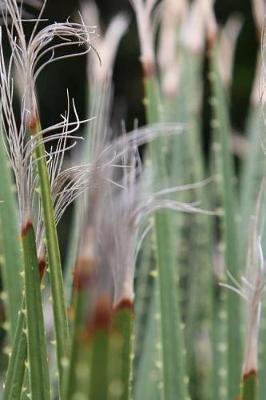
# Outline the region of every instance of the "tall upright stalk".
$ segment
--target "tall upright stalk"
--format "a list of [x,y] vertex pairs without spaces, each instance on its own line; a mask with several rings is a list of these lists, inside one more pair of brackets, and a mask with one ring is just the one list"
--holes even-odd
[[23,384],[25,369],[25,364],[27,356],[27,338],[25,332],[26,328],[25,307],[25,299],[22,304],[22,308],[19,312],[15,336],[13,342],[13,350],[10,356],[7,373],[5,379],[5,384],[3,396],[3,400],[19,399],[21,395]]
[[3,280],[7,309],[7,318],[9,322],[9,326],[8,330],[10,345],[15,336],[18,314],[21,305],[22,293],[22,280],[20,275],[23,270],[23,264],[21,242],[17,233],[18,229],[18,215],[16,205],[14,189],[11,172],[5,150],[4,139],[1,131],[0,136],[0,169],[1,173],[0,194],[0,198],[3,202],[0,206],[0,222],[1,236],[3,243],[3,257],[4,255],[2,274],[3,272]]
[[[65,304],[63,282],[61,262],[56,225],[55,221],[49,174],[46,160],[45,147],[39,134],[36,139],[38,144],[35,151],[35,155],[37,160],[37,165],[39,178],[43,212],[47,245],[48,262],[52,292],[53,308],[55,327],[56,338],[57,360],[59,374],[60,390],[62,394],[63,388],[63,377],[65,361],[68,355],[68,344],[69,336],[67,316]],[[34,129],[31,133],[34,135],[41,131],[40,121],[37,119]]]
[[[234,179],[235,175],[232,155],[230,149],[230,124],[225,95],[218,71],[217,62],[217,50],[215,46],[211,50],[210,56],[211,68],[210,79],[212,91],[213,121],[214,134],[220,147],[220,157],[219,164],[222,168],[219,172],[221,181],[222,199],[222,203],[224,214],[222,219],[225,244],[225,256],[226,268],[237,281],[240,275],[240,270],[238,246],[237,212]],[[239,297],[234,293],[230,291],[227,294],[227,314],[228,318],[227,333],[228,355],[228,398],[235,398],[239,392],[239,388],[238,383],[240,379],[241,355],[241,337],[240,310]]]
[[29,220],[22,228],[22,241],[25,271],[25,294],[26,316],[26,330],[28,358],[28,366],[30,386],[31,395],[32,399],[49,400],[50,398],[50,391],[48,365],[44,328],[44,324],[42,308],[41,289],[41,279],[40,275],[36,249],[35,235],[32,223]]
[[[156,251],[157,265],[159,277],[159,290],[161,321],[162,336],[163,390],[165,399],[173,400],[177,398],[183,399],[187,397],[187,386],[185,378],[184,359],[183,350],[184,346],[181,325],[181,320],[179,308],[177,273],[173,249],[173,241],[172,228],[168,213],[159,211],[155,216],[154,220]],[[147,121],[151,123],[160,121],[159,112],[159,90],[155,76],[148,76],[145,81],[146,105]],[[151,158],[156,172],[156,176],[161,183],[165,183],[167,177],[165,156],[163,150],[163,140],[159,138],[150,143],[150,148]]]
[[245,375],[243,378],[242,389],[242,395],[241,400],[256,400],[257,396],[257,375],[256,371],[252,371],[249,375]]
[[[121,301],[117,306],[113,312],[112,325],[113,335],[115,335],[119,344],[117,353],[114,352],[114,355],[118,361],[119,359],[120,368],[117,368],[117,374],[113,376],[113,380],[121,380],[122,388],[120,395],[117,399],[120,400],[129,400],[131,395],[131,385],[132,361],[131,357],[132,351],[132,338],[133,316],[133,310],[132,303],[127,301]],[[110,345],[110,349],[112,350],[112,345]]]

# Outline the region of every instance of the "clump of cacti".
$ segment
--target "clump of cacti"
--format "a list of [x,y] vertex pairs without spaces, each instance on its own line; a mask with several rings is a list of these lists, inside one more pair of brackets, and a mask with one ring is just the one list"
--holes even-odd
[[[3,0],[1,5],[0,49],[1,136],[0,143],[0,238],[4,336],[1,360],[1,395],[4,400],[32,399],[91,400],[218,399],[264,400],[265,394],[266,349],[264,338],[265,324],[264,199],[265,195],[263,93],[258,82],[263,82],[263,67],[257,69],[248,121],[246,151],[238,146],[239,138],[232,134],[229,115],[228,97],[231,84],[235,45],[241,24],[238,18],[231,18],[222,30],[218,27],[212,0],[161,0],[130,0],[137,22],[144,82],[146,125],[127,132],[123,129],[114,135],[110,126],[113,95],[113,71],[117,50],[130,22],[127,15],[117,14],[103,33],[100,27],[100,14],[93,0],[82,6],[78,19],[40,26],[46,2]],[[36,84],[39,75],[51,63],[75,56],[87,57],[88,106],[86,119],[81,121],[74,100],[66,93],[67,109],[56,124],[47,128],[41,127],[42,111],[39,105]],[[208,160],[202,150],[201,117],[203,82],[202,68],[207,52],[210,93],[212,148]],[[65,262],[62,266],[57,225],[71,203],[72,208],[68,247],[64,250]],[[263,1],[253,1],[253,7],[258,36],[262,35],[264,6]],[[23,22],[31,19],[33,28],[26,40]],[[234,150],[242,157],[239,170],[235,171]],[[4,52],[3,37],[8,39],[9,51]]]

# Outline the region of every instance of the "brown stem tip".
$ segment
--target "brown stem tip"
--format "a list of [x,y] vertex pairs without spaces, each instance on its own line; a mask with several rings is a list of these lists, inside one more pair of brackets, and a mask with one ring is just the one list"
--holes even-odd
[[257,372],[254,368],[253,370],[251,370],[243,375],[243,381],[248,381],[246,380],[250,379],[254,377],[257,377]]
[[149,61],[145,61],[142,63],[143,67],[144,79],[149,79],[155,76],[156,70],[154,63],[154,62]]
[[92,314],[89,318],[85,330],[81,331],[80,338],[81,340],[87,342],[92,340],[96,332],[102,331],[107,333],[109,330],[111,318],[111,303],[107,297],[103,297],[98,300],[94,307]]
[[26,121],[26,125],[27,129],[31,135],[35,135],[37,133],[39,125],[39,119],[36,114],[36,112],[32,112],[27,118]]
[[217,37],[216,32],[212,32],[208,34],[207,39],[207,47],[210,52],[214,47],[215,44],[217,40]]
[[28,220],[21,228],[21,236],[22,238],[25,237],[30,230],[33,229],[33,225],[31,220]]
[[132,301],[128,298],[124,298],[118,302],[114,308],[114,312],[117,312],[123,310],[128,310],[132,312],[133,314],[134,310],[134,305]]
[[47,264],[46,265],[46,260],[44,258],[40,258],[38,262],[39,268],[39,272],[41,280],[42,279],[46,270]]
[[78,290],[84,290],[88,289],[91,285],[92,279],[92,272],[94,269],[94,263],[90,260],[86,258],[80,258],[78,261],[74,270],[73,277],[73,283],[74,289]]

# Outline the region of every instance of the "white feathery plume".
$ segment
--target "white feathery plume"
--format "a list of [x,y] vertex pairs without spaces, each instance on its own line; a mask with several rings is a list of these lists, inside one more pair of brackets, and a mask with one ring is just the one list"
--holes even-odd
[[[66,114],[59,123],[38,132],[32,136],[28,135],[30,129],[34,130],[34,125],[38,116],[38,109],[35,91],[35,83],[41,70],[51,62],[64,58],[75,56],[75,54],[69,54],[61,56],[56,56],[55,51],[63,46],[83,45],[84,49],[78,54],[87,53],[90,49],[88,44],[92,30],[83,24],[71,23],[56,23],[46,27],[37,33],[38,26],[46,1],[44,3],[28,43],[26,43],[22,22],[23,4],[19,5],[13,0],[6,0],[2,14],[11,48],[11,54],[6,67],[2,45],[0,49],[0,80],[1,98],[2,122],[7,152],[14,172],[17,189],[21,227],[29,220],[33,220],[36,232],[38,253],[43,254],[43,242],[44,232],[39,194],[37,189],[39,182],[36,173],[36,160],[33,156],[36,147],[42,142],[43,144],[57,140],[56,150],[51,149],[45,156],[49,165],[50,178],[55,210],[55,217],[58,222],[66,208],[77,196],[85,190],[85,173],[78,175],[78,168],[62,171],[64,152],[75,145],[67,146],[67,140],[78,138],[73,135],[79,128],[81,123],[89,121],[80,121],[73,102],[73,107],[76,120],[70,123],[70,103],[68,98],[68,109]],[[15,69],[20,85],[21,102],[19,123],[18,124],[14,112],[14,80],[12,74]],[[50,58],[41,65],[42,60],[50,51]],[[61,43],[53,42],[56,38],[60,39]],[[88,167],[83,166],[82,170],[86,169],[86,175]],[[43,138],[47,133],[51,134]]]
[[[18,129],[18,127],[13,108],[13,92],[14,94],[13,80],[11,75],[12,63],[12,56],[10,62],[6,69],[2,46],[0,46],[0,79],[1,95],[2,131],[5,136],[4,141],[6,145],[8,155],[15,177],[18,195],[20,218],[21,225],[27,221],[31,214],[32,193],[34,190],[32,184],[34,180],[32,176],[32,168],[28,167],[31,165],[31,153],[29,149],[31,145],[30,141],[25,141],[26,134],[25,127],[22,123]],[[2,42],[2,30],[0,30],[1,44]]]
[[[186,212],[201,212],[212,214],[199,209],[193,204],[189,204],[167,199],[166,196],[181,190],[193,189],[205,183],[199,183],[195,185],[185,185],[179,188],[166,188],[153,194],[148,190],[151,183],[143,179],[145,175],[142,170],[140,158],[137,151],[138,145],[143,139],[141,130],[124,136],[109,147],[104,154],[104,158],[111,159],[116,165],[108,164],[108,179],[106,179],[106,170],[98,170],[98,175],[92,178],[98,180],[100,175],[101,182],[98,186],[93,182],[89,184],[90,190],[90,198],[88,202],[87,217],[83,219],[84,223],[80,244],[79,259],[86,260],[91,274],[96,276],[94,284],[96,296],[108,293],[113,295],[113,303],[115,307],[121,300],[129,300],[132,304],[134,297],[134,278],[136,259],[143,237],[149,229],[147,228],[148,216],[158,210],[165,209]],[[93,189],[97,186],[97,190]]]
[[[43,241],[44,233],[41,212],[40,200],[37,188],[38,186],[38,177],[36,174],[36,161],[33,157],[34,150],[37,145],[35,138],[49,131],[54,131],[51,135],[43,139],[42,142],[46,143],[57,140],[57,144],[55,150],[51,149],[47,154],[55,213],[56,221],[58,222],[66,208],[70,203],[86,189],[87,181],[88,165],[65,170],[63,168],[63,160],[65,152],[77,143],[67,146],[67,140],[71,139],[78,140],[79,138],[73,135],[79,128],[80,124],[88,120],[80,122],[73,103],[76,119],[77,120],[71,123],[69,119],[70,113],[70,103],[68,100],[68,111],[61,121],[52,127],[43,130],[33,137],[27,136],[27,129],[24,123],[24,117],[25,107],[22,107],[22,111],[20,124],[17,123],[14,111],[13,97],[14,91],[12,75],[11,76],[13,58],[11,57],[10,64],[6,67],[2,47],[0,45],[0,87],[1,93],[2,129],[7,152],[15,178],[19,208],[20,221],[21,227],[29,220],[33,220],[36,231],[38,254],[43,253]],[[86,170],[86,177],[84,173],[78,174],[79,170]],[[0,43],[2,32],[0,29]]]
[[103,82],[107,79],[111,79],[112,75],[115,58],[119,44],[127,29],[129,21],[127,16],[122,13],[119,14],[112,19],[104,34],[100,29],[99,13],[96,4],[92,1],[82,4],[82,15],[86,24],[90,25],[92,21],[98,28],[97,30],[98,34],[95,38],[94,45],[97,50],[100,60],[94,54],[90,54],[89,61],[89,71],[88,75],[92,82],[95,80],[99,82]]
[[[28,42],[26,40],[23,28],[22,19],[22,4],[20,7],[15,0],[6,0],[6,9],[2,13],[2,17],[5,23],[12,51],[13,62],[18,72],[18,75],[21,82],[22,89],[22,101],[23,105],[27,111],[26,120],[26,124],[31,132],[35,127],[36,121],[38,118],[38,109],[35,88],[36,81],[41,71],[48,65],[53,62],[63,59],[76,56],[78,53],[70,53],[62,55],[57,55],[56,51],[62,48],[77,46],[81,47],[81,51],[78,54],[85,54],[91,50],[91,46],[88,46],[91,36],[95,30],[87,26],[81,21],[81,23],[73,23],[69,22],[61,23],[54,23],[45,27],[38,32],[39,25],[44,8],[46,4],[46,0],[44,1],[40,12]],[[59,42],[54,39],[60,39]],[[45,59],[49,56],[48,60]]]

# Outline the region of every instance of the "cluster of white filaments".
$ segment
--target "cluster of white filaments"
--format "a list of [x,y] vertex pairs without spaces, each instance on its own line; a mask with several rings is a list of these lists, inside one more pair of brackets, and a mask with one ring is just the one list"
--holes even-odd
[[[63,164],[65,152],[73,147],[77,138],[74,133],[79,130],[80,124],[88,121],[80,121],[74,104],[68,99],[68,109],[59,122],[54,125],[44,129],[37,125],[35,132],[30,132],[30,121],[39,123],[33,119],[38,117],[38,108],[35,90],[36,81],[41,71],[50,63],[62,59],[90,52],[90,39],[94,29],[87,26],[83,23],[55,23],[39,30],[39,26],[46,1],[44,2],[38,17],[34,22],[34,26],[30,39],[26,41],[23,26],[23,2],[17,2],[13,0],[6,0],[2,9],[2,18],[10,44],[11,52],[7,64],[2,45],[0,51],[0,80],[3,141],[14,173],[18,198],[21,227],[30,219],[35,224],[38,250],[42,248],[44,232],[38,187],[37,160],[35,154],[36,147],[51,142],[58,142],[55,147],[46,152],[46,156],[50,174],[50,179],[55,212],[55,218],[57,223],[69,204],[86,189],[89,165],[85,165],[64,169]],[[20,97],[20,114],[18,119],[14,111],[14,75],[16,75]],[[81,47],[81,52],[57,55],[57,50],[63,47],[69,49],[77,46]],[[74,109],[75,121],[70,121],[70,108]],[[31,1],[25,4],[38,6],[39,2]],[[47,61],[47,54],[51,55]],[[0,40],[2,41],[2,29]],[[72,138],[72,144],[69,143]]]
[[[81,19],[81,23],[66,22],[62,23],[54,23],[49,25],[38,31],[41,18],[47,1],[44,1],[40,12],[28,41],[26,41],[23,27],[22,16],[22,2],[20,8],[15,0],[6,0],[6,9],[2,13],[2,17],[4,21],[12,51],[11,57],[16,68],[21,88],[21,93],[27,113],[28,124],[35,118],[38,109],[35,91],[36,81],[41,71],[49,64],[58,60],[85,54],[91,50],[90,41],[91,35],[95,33],[95,27],[87,27]],[[58,50],[62,48],[75,49],[75,53],[71,53],[58,54]],[[82,50],[77,54],[77,46]],[[59,38],[59,41],[54,40]]]

